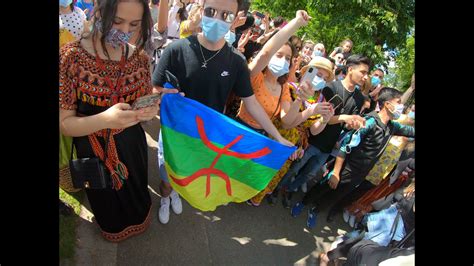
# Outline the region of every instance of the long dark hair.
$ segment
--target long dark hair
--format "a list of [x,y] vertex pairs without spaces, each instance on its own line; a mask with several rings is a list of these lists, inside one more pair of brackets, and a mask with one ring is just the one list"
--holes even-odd
[[[118,4],[122,0],[97,0],[97,7],[94,8],[94,17],[92,22],[93,28],[91,33],[93,38],[97,35],[98,31],[95,25],[97,18],[100,17],[101,24],[102,30],[102,35],[100,41],[102,48],[106,56],[110,59],[110,57],[105,46],[105,39],[110,30],[111,30],[116,13]],[[139,44],[138,49],[143,50],[145,46],[151,35],[152,20],[149,7],[149,0],[135,0],[143,5],[143,12],[139,35],[137,42]]]
[[184,8],[180,8],[177,12],[178,16],[179,16],[180,22],[182,22],[186,20],[187,20],[188,16],[188,14],[186,8],[182,7]]

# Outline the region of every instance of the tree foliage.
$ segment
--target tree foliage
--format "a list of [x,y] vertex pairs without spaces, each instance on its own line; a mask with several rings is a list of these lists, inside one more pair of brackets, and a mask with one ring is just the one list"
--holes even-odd
[[298,36],[318,42],[322,42],[329,54],[341,41],[349,37],[354,43],[353,52],[363,54],[371,58],[373,62],[386,68],[388,64],[385,52],[393,50],[405,50],[408,33],[414,26],[414,0],[299,0],[295,1],[281,0],[253,0],[251,9],[269,12],[272,17],[281,16],[289,20],[293,19],[298,9],[305,9],[313,18],[307,26],[298,31]]

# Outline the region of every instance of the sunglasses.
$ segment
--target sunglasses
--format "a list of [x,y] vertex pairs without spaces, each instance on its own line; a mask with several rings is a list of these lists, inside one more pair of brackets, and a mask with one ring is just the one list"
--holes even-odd
[[219,11],[211,7],[208,7],[204,8],[204,15],[207,17],[213,18],[217,16],[218,13],[220,13],[220,19],[227,23],[231,23],[233,22],[235,18],[235,14],[233,12],[227,11]]

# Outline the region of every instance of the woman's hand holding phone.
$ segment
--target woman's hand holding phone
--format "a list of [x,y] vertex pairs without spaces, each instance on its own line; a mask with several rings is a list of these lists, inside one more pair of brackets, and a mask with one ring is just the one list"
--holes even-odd
[[136,110],[137,114],[137,119],[142,122],[148,121],[154,118],[158,113],[159,109],[159,105],[161,101],[159,100],[153,105],[149,107],[141,108],[143,109]]
[[137,115],[137,111],[133,110],[129,104],[125,103],[117,103],[109,108],[105,111],[99,114],[103,117],[104,123],[106,128],[116,129],[127,128],[136,124],[140,122]]
[[326,102],[323,102],[315,104],[312,111],[313,115],[319,114],[323,116],[326,115],[330,114],[331,112],[334,113],[331,103]]
[[298,97],[302,100],[307,100],[312,97],[314,96],[314,91],[312,88],[312,86],[309,81],[305,81],[301,83],[298,89]]

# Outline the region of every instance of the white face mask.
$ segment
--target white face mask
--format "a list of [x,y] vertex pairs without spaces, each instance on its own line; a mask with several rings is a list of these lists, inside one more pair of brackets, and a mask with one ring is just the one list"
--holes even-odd
[[403,104],[399,104],[395,105],[389,102],[390,105],[394,106],[394,110],[392,112],[389,108],[389,110],[392,114],[393,115],[393,119],[395,120],[399,119],[401,115],[403,112],[404,106]]
[[225,36],[224,37],[227,42],[232,45],[235,42],[236,38],[236,34],[233,32],[229,30]]
[[288,73],[289,71],[289,63],[284,57],[280,58],[273,56],[268,65],[269,70],[271,71],[274,76],[279,77],[284,75]]
[[313,90],[318,91],[322,89],[326,86],[326,83],[324,79],[316,75],[315,75],[312,81]]

